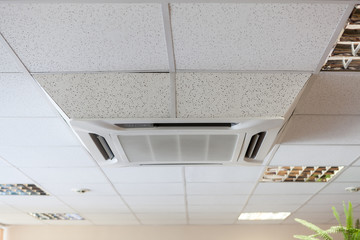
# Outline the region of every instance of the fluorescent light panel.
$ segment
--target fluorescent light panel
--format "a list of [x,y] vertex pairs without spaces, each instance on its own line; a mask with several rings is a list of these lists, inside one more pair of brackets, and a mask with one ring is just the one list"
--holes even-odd
[[85,220],[81,216],[75,213],[30,213],[28,214],[40,220]]
[[289,212],[255,212],[251,213],[243,213],[239,216],[238,220],[282,220],[287,218],[291,213]]
[[0,195],[50,195],[43,190],[39,187],[34,184],[0,184]]

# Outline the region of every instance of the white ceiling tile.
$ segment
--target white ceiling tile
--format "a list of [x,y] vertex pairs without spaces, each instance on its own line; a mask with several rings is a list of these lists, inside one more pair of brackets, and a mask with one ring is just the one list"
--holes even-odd
[[269,194],[274,195],[278,194],[283,195],[289,194],[293,195],[300,194],[313,194],[317,192],[327,184],[328,183],[318,182],[313,182],[309,183],[301,182],[284,182],[280,183],[259,183],[255,191],[254,190],[254,194]]
[[238,219],[239,214],[238,212],[228,213],[230,212],[224,213],[219,212],[213,213],[194,213],[190,212],[189,215],[189,219],[197,220],[195,219],[202,220],[200,219],[207,220],[226,219],[234,221]]
[[89,189],[90,191],[85,193],[84,195],[89,196],[102,196],[115,195],[117,194],[111,185],[107,183],[105,184],[82,183],[75,183],[71,182],[67,183],[48,183],[46,182],[41,184],[41,187],[46,191],[58,196],[78,196],[83,194],[75,192],[74,190],[78,189]]
[[61,108],[70,118],[161,118],[170,117],[170,77],[168,73],[85,73],[73,74],[67,73],[65,74],[34,74],[34,77]]
[[250,194],[253,189],[255,185],[255,183],[187,183],[186,188],[188,196],[189,195],[233,195]]
[[10,167],[1,167],[0,170],[0,184],[26,184],[33,183],[33,181],[20,171],[14,168]]
[[[161,4],[43,4],[2,4],[0,11],[3,20],[0,25],[4,36],[31,72],[76,71],[105,71],[128,70],[163,70],[168,69],[168,63],[161,9]],[[26,18],[26,25],[22,20]]]
[[21,68],[20,68],[15,60],[15,59],[9,52],[5,45],[0,43],[0,73],[4,73],[9,72],[7,73],[21,72]]
[[353,193],[355,194],[319,194],[313,197],[307,204],[329,204],[333,205],[338,204],[342,204],[343,202],[348,203],[346,202],[350,201],[355,205],[360,204],[360,198],[358,193]]
[[227,225],[232,224],[234,223],[234,219],[189,219],[189,224],[196,225]]
[[245,203],[249,196],[245,195],[226,195],[222,196],[216,195],[207,195],[197,196],[191,195],[193,196],[187,196],[187,200],[189,205],[234,205],[241,206]]
[[333,144],[360,144],[360,135],[357,133],[360,132],[360,116],[340,115],[293,115],[286,128],[283,139],[280,142],[287,144],[322,144],[326,145]]
[[358,160],[355,162],[354,162],[353,166],[360,166],[360,159]]
[[289,216],[284,222],[285,223],[291,223],[295,221],[294,219],[297,218],[305,220],[315,224],[319,224],[320,223],[325,224],[332,220],[334,217],[331,210],[327,213],[307,213],[309,212],[305,213],[298,212],[300,213],[295,213]]
[[2,196],[1,201],[9,205],[10,206],[23,211],[26,212],[64,212],[73,211],[73,210],[56,198],[52,196]]
[[93,225],[93,223],[89,221],[85,220],[41,220],[42,223],[48,225]]
[[135,183],[137,184],[115,184],[115,186],[118,191],[121,195],[180,195],[184,194],[184,187],[183,183],[163,183],[139,184]]
[[147,225],[183,225],[187,224],[187,223],[186,219],[145,219],[140,221],[142,222],[140,223]]
[[184,196],[180,195],[173,195],[169,196],[123,196],[123,197],[126,202],[130,207],[138,205],[182,205],[185,203]]
[[[358,179],[357,181],[353,182],[340,182],[334,181],[329,184],[326,187],[326,188],[321,191],[321,194],[357,194],[355,193],[351,193],[346,191],[345,188],[350,187],[360,187],[360,183]],[[360,195],[359,196],[360,198]]]
[[300,204],[292,204],[290,201],[289,204],[275,204],[277,203],[270,204],[266,203],[265,205],[264,203],[258,204],[249,204],[244,208],[242,212],[292,212],[299,208],[302,205]]
[[242,70],[293,70],[314,71],[318,64],[348,4],[313,4],[302,3],[298,4],[280,3],[255,4],[213,3],[200,3],[196,4],[182,3],[171,4],[171,18],[177,69]]
[[324,72],[317,75],[313,75],[312,80],[314,81],[310,89],[300,100],[296,107],[295,114],[360,114],[360,107],[358,103],[360,100],[359,91],[360,93],[360,81],[359,83],[360,74],[347,72],[337,73],[331,72]]
[[143,213],[139,214],[136,214],[136,215],[141,221],[146,220],[184,220],[186,219],[186,214],[184,213],[169,213],[171,214],[165,213]]
[[157,167],[135,167],[113,168],[105,168],[103,169],[106,174],[113,183],[158,183],[165,182],[169,183],[170,182],[183,182],[183,176],[181,167]]
[[359,183],[360,179],[360,167],[350,167],[347,169],[345,169],[335,181],[338,182],[355,182]]
[[237,225],[273,225],[282,223],[285,220],[260,220],[256,221],[252,220],[239,220],[238,222],[237,220]]
[[0,215],[0,222],[3,224],[22,225],[31,225],[44,224],[43,222],[31,216],[26,213],[6,213]]
[[2,133],[0,137],[0,146],[65,146],[78,145],[80,144],[78,140],[63,119],[59,118],[0,118],[0,132]]
[[0,167],[10,167],[11,166],[5,159],[4,157],[3,159],[3,153],[1,149],[1,146],[0,148]]
[[271,160],[270,165],[277,166],[319,166],[343,166],[350,165],[354,160],[360,156],[360,146],[342,145],[343,146],[329,145],[290,145],[282,144],[278,149]]
[[208,167],[186,167],[185,169],[186,181],[189,182],[253,182],[259,179],[262,173],[263,167],[257,166],[250,166],[252,167],[244,166],[210,166]]
[[18,147],[0,147],[0,156],[9,162],[17,167],[84,167],[90,167],[95,166],[95,162],[89,154],[84,148],[79,146],[61,147],[44,146]]
[[334,203],[329,203],[325,202],[317,204],[312,204],[310,200],[310,203],[307,204],[302,207],[297,211],[300,213],[304,213],[308,212],[312,213],[313,212],[332,213],[332,208],[333,206],[338,210],[339,214],[341,210],[342,212],[343,207],[342,202]]
[[179,205],[168,205],[164,203],[165,204],[159,205],[149,205],[145,204],[141,205],[132,205],[131,203],[131,208],[133,212],[138,213],[184,213],[185,211],[185,204]]
[[188,211],[194,213],[231,213],[235,212],[240,213],[243,207],[243,205],[242,204],[232,205],[201,205],[203,204],[195,205],[190,205],[189,203],[188,207]]
[[2,89],[0,96],[0,116],[10,117],[50,117],[59,116],[54,107],[50,103],[49,101],[41,91],[40,87],[36,85],[36,81],[27,75],[23,74],[0,73],[0,89]]
[[[4,203],[0,203],[0,215],[1,215],[5,213],[5,214],[12,213],[21,213],[21,211],[16,208],[13,207],[9,205]],[[1,202],[1,197],[0,200]]]
[[82,214],[82,218],[83,217],[87,220],[97,225],[135,225],[139,224],[139,221],[135,218],[133,214],[126,214],[120,213],[114,214],[110,213],[106,214],[96,213],[98,214]]
[[311,74],[289,73],[176,73],[177,101],[177,105],[178,117],[189,118],[227,118],[237,117],[241,118],[248,117],[283,117]]
[[74,196],[59,196],[60,199],[67,204],[77,211],[77,212],[82,214],[93,213],[130,213],[130,211],[121,199],[120,197],[116,196],[87,196],[86,193],[84,195]]
[[254,205],[263,204],[273,205],[286,204],[301,204],[305,203],[308,199],[310,199],[312,195],[282,195],[278,194],[276,195],[252,195],[250,199],[249,200],[248,204]]
[[107,180],[103,174],[99,169],[95,168],[22,168],[22,171],[37,182],[41,184],[56,183],[80,183],[84,184],[89,183],[107,183]]

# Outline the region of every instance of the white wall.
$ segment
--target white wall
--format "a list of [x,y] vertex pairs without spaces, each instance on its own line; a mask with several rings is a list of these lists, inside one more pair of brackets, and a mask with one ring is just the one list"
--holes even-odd
[[[21,226],[12,226],[7,229],[5,240],[26,240],[30,239],[43,240],[104,240],[159,240],[249,240],[254,240],[258,239],[265,240],[285,240],[294,239],[293,234],[311,234],[306,228],[299,225],[257,225],[221,226],[216,225],[198,226],[109,226]],[[320,226],[325,228],[329,226]]]

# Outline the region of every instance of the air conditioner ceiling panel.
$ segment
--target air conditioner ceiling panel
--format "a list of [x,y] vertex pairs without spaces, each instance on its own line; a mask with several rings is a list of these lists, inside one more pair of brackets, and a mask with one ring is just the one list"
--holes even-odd
[[[161,4],[86,4],[54,3],[50,4],[42,3],[22,3],[13,4],[1,4],[0,13],[2,20],[0,24],[1,32],[29,70],[33,72],[88,71],[150,70],[168,70],[168,62],[161,8]],[[26,24],[23,23],[26,18]]]
[[318,65],[323,54],[348,4],[344,3],[317,3],[248,3],[244,4],[228,3],[173,3],[171,7],[171,16],[174,41],[174,50],[176,58],[177,69],[243,70],[289,70],[314,71]]

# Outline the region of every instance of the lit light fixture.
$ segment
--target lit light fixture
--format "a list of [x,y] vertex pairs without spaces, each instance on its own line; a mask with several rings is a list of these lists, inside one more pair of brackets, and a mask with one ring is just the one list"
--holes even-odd
[[282,220],[287,218],[291,213],[289,212],[254,212],[252,213],[241,213],[241,214],[238,219],[239,220]]
[[81,216],[75,213],[30,213],[28,214],[40,220],[85,220]]
[[34,184],[0,184],[0,195],[50,195],[43,190],[41,188]]

